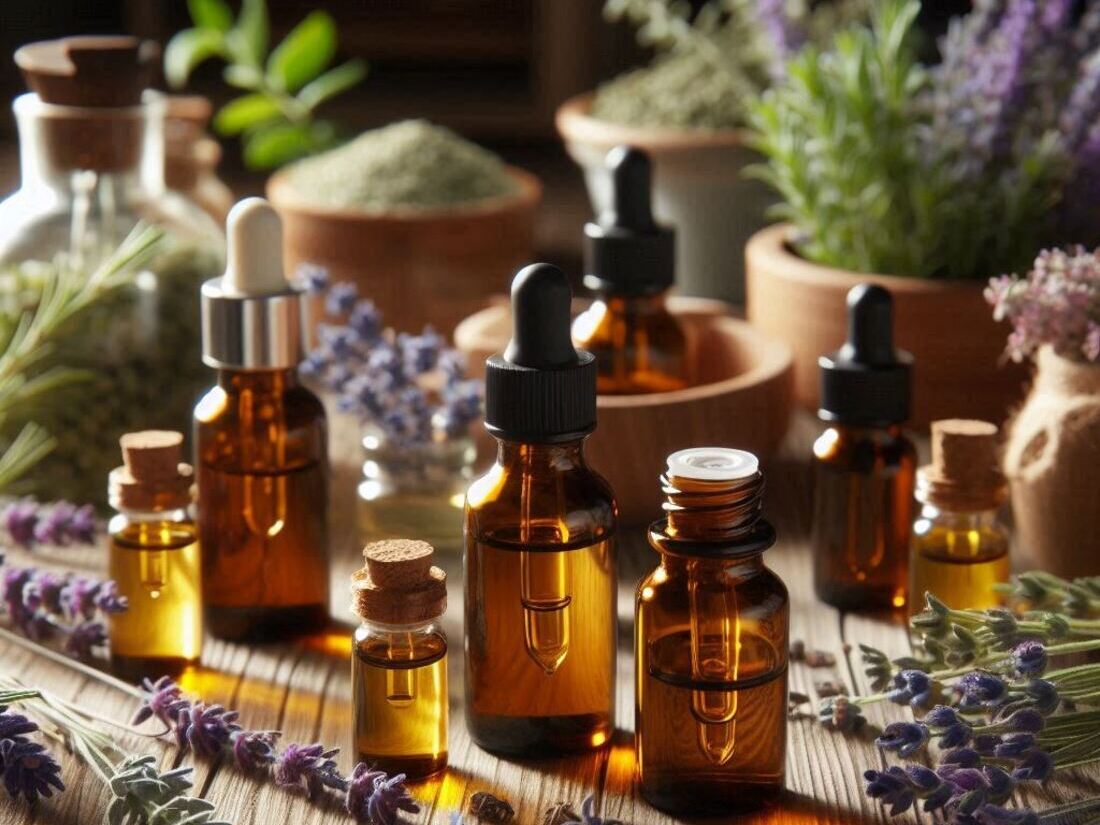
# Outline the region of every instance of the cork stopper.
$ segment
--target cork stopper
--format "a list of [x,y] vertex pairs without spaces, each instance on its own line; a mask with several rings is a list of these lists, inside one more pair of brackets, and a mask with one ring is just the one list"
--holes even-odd
[[56,105],[92,108],[114,108],[140,105],[142,93],[150,84],[159,61],[160,47],[153,41],[120,35],[76,36],[27,44],[16,50],[14,58],[28,86],[43,102]]
[[367,565],[352,575],[353,611],[364,619],[393,624],[408,624],[426,621],[437,617],[445,611],[447,602],[446,575],[443,570],[432,565],[434,550],[427,542],[412,540],[389,540],[369,543],[363,552]]
[[190,489],[193,481],[192,467],[182,461],[183,435],[177,432],[151,430],[125,434],[120,439],[124,465],[111,472],[109,479],[109,492],[113,504],[127,509],[148,510],[175,509],[189,505],[191,501]]
[[973,510],[994,508],[1003,503],[1006,493],[1006,481],[1000,466],[998,428],[992,423],[975,420],[949,419],[932,422],[932,463],[920,469],[918,476],[918,496],[928,502],[948,510]]

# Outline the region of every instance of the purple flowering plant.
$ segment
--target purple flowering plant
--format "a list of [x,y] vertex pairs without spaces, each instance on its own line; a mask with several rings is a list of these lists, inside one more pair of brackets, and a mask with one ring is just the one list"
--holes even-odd
[[337,395],[340,409],[357,417],[397,447],[409,448],[463,437],[481,413],[483,391],[482,382],[467,377],[465,357],[459,352],[446,346],[442,337],[428,326],[420,334],[398,333],[385,329],[380,311],[369,299],[360,298],[356,285],[345,282],[330,284],[326,270],[307,266],[299,276],[311,293],[323,298],[326,322],[318,326],[319,343],[303,366],[303,372]]
[[25,549],[32,549],[39,545],[67,546],[72,545],[90,545],[94,543],[97,532],[96,516],[92,505],[77,506],[64,500],[45,505],[30,498],[21,498],[9,503],[0,510],[0,521],[11,542]]
[[1081,13],[1072,0],[976,0],[970,14],[954,19],[939,46],[940,63],[922,65],[914,47],[914,24],[922,5],[916,0],[886,0],[875,7],[870,27],[856,26],[837,35],[829,49],[804,48],[787,66],[788,82],[767,92],[751,107],[756,144],[768,160],[755,171],[784,198],[774,213],[796,224],[796,249],[810,260],[855,271],[922,277],[985,279],[998,272],[1021,271],[1039,247],[1100,240],[1100,45],[1100,6],[1090,2]]

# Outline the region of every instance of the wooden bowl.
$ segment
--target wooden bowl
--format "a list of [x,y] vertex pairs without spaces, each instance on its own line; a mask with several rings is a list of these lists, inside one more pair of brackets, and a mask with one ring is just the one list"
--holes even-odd
[[449,209],[410,209],[382,212],[318,206],[304,202],[291,188],[283,171],[272,175],[267,186],[268,197],[283,219],[287,271],[293,273],[302,263],[324,266],[335,281],[353,281],[382,311],[386,325],[402,331],[418,331],[428,323],[447,336],[461,319],[484,307],[489,296],[506,289],[516,269],[532,260],[535,217],[541,197],[541,185],[536,177],[518,168],[507,167],[519,187],[516,194]]
[[608,150],[623,143],[644,150],[652,159],[654,172],[653,201],[656,218],[677,229],[677,286],[682,294],[723,299],[738,304],[744,303],[743,245],[750,236],[765,224],[764,211],[776,198],[763,183],[744,177],[745,165],[762,160],[748,145],[747,130],[693,130],[630,126],[603,121],[590,115],[593,93],[571,97],[557,109],[556,126],[572,159],[581,167],[595,215],[609,206],[612,182],[604,161]]
[[812,263],[794,253],[788,241],[793,228],[786,224],[769,227],[755,234],[746,245],[747,319],[764,334],[787,342],[794,352],[794,390],[796,403],[816,411],[819,397],[819,355],[836,350],[846,340],[846,295],[855,285],[871,281],[888,289],[894,297],[895,345],[914,355],[913,413],[910,424],[925,429],[931,421],[946,418],[975,418],[1001,423],[1022,399],[1026,372],[1022,366],[1006,362],[1003,353],[1009,326],[996,322],[982,294],[986,282],[956,281],[857,273]]
[[[787,345],[761,334],[745,322],[728,316],[728,306],[717,301],[679,297],[670,299],[668,308],[681,319],[697,358],[696,371],[702,383],[684,390],[627,396],[599,396],[598,401],[598,426],[585,449],[592,465],[608,479],[614,489],[624,525],[641,525],[660,517],[662,498],[657,480],[671,452],[693,446],[728,446],[748,449],[764,459],[778,447],[788,428],[791,397],[791,350]],[[455,330],[455,345],[468,354],[471,370],[483,370],[484,358],[505,348],[511,333],[510,308],[503,302],[465,319]]]

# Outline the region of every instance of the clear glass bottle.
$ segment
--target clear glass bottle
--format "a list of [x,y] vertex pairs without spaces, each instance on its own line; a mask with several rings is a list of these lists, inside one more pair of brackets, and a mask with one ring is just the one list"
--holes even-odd
[[964,420],[945,420],[932,423],[932,463],[918,471],[916,496],[923,506],[913,527],[910,569],[910,614],[916,614],[925,607],[925,593],[931,593],[951,608],[981,610],[1000,605],[1003,601],[993,586],[1008,581],[1010,574],[1010,532],[998,516],[1007,496],[1007,484],[999,462],[996,426],[987,422]]
[[431,565],[433,548],[422,541],[391,540],[372,543],[364,549],[367,565],[353,576],[353,607],[363,621],[353,636],[354,737],[358,760],[392,774],[405,774],[411,781],[426,778],[446,768],[448,756],[447,640],[437,620],[446,608],[446,577],[442,570]]
[[460,552],[465,492],[471,480],[477,451],[472,439],[467,436],[402,446],[391,445],[380,433],[370,433],[363,438],[364,453],[363,478],[358,487],[358,512],[361,535],[364,542],[413,535],[421,536],[439,550],[445,552]]
[[878,285],[861,284],[848,294],[849,329],[847,342],[839,350],[821,358],[822,382],[820,417],[828,426],[813,446],[815,493],[812,532],[815,589],[819,598],[841,609],[862,610],[900,608],[905,605],[908,591],[909,541],[912,521],[916,450],[901,428],[908,416],[912,356],[894,349],[892,297]]
[[775,543],[775,530],[760,517],[764,480],[754,455],[724,448],[695,448],[672,454],[661,483],[667,498],[667,518],[654,522],[649,531],[649,543],[660,555],[660,565],[640,583],[637,591],[635,637],[636,708],[635,741],[637,779],[641,793],[653,806],[677,814],[718,815],[757,808],[774,800],[783,789],[786,735],[789,602],[785,584],[763,564],[762,553]]
[[672,391],[690,385],[692,368],[687,338],[679,321],[667,308],[666,295],[674,280],[675,233],[655,223],[650,206],[651,175],[649,158],[644,152],[625,145],[611,149],[606,161],[610,170],[613,193],[610,210],[585,226],[585,285],[595,293],[596,301],[574,321],[572,333],[575,344],[595,355],[598,371],[597,385],[599,394],[634,394]]
[[570,288],[562,271],[540,263],[520,271],[512,286],[515,333],[506,353],[487,360],[486,427],[499,442],[496,464],[469,488],[466,505],[465,544],[466,723],[473,740],[492,752],[536,756],[593,749],[609,742],[613,728],[616,637],[616,505],[608,485],[586,462],[582,444],[595,425],[595,365],[591,354],[575,351],[569,339]]
[[289,286],[282,269],[280,223],[273,209],[260,198],[238,202],[229,215],[229,266],[226,275],[203,285],[204,361],[218,370],[217,384],[197,404],[194,415],[198,486],[198,507],[203,547],[203,577],[208,627],[217,636],[235,639],[277,639],[321,630],[328,620],[327,508],[328,482],[327,426],[323,405],[298,379],[297,368],[304,355],[301,295]]
[[166,188],[164,178],[164,98],[144,89],[157,64],[156,44],[125,37],[75,37],[26,45],[16,52],[16,59],[33,92],[16,98],[14,108],[20,139],[21,188],[0,204],[0,271],[32,300],[41,267],[75,268],[88,273],[109,256],[140,221],[168,230],[163,250],[136,276],[134,284],[105,298],[75,325],[53,357],[65,365],[87,368],[91,379],[60,390],[55,403],[35,415],[58,439],[57,449],[36,469],[34,481],[51,497],[104,503],[101,480],[115,464],[118,438],[127,431],[151,427],[182,430],[204,379],[199,358],[197,286],[222,268],[224,241],[216,224],[194,204]]
[[110,505],[119,512],[109,521],[109,575],[128,602],[128,610],[109,616],[109,634],[112,668],[119,677],[133,681],[165,675],[177,676],[200,660],[203,640],[201,566],[197,527],[191,515],[193,473],[190,466],[181,462],[183,435],[174,432],[152,431],[124,435],[121,440],[125,464],[110,473],[109,491]]

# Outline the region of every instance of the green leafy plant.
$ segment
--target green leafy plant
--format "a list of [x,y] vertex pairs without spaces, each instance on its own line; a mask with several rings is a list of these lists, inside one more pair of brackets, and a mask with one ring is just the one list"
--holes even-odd
[[174,89],[185,85],[194,69],[210,58],[225,61],[224,82],[245,92],[218,110],[212,123],[219,135],[241,137],[245,163],[251,169],[270,169],[300,157],[325,150],[337,143],[338,131],[334,122],[316,117],[317,107],[361,82],[366,73],[366,62],[355,58],[331,68],[337,45],[336,23],[326,11],[312,11],[268,53],[270,32],[266,0],[243,0],[236,20],[225,0],[187,0],[194,27],[178,32],[170,41],[165,51],[165,76]]

